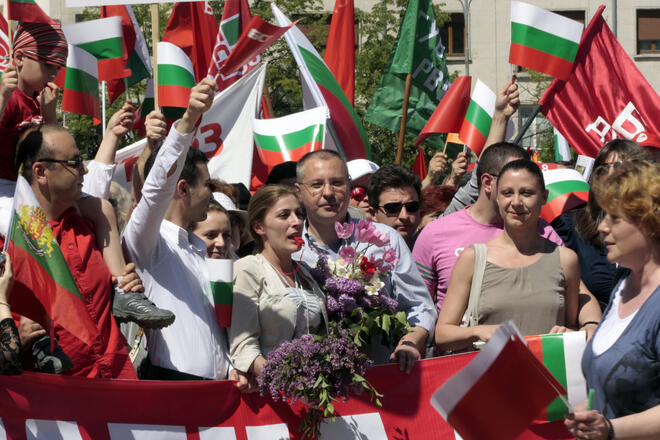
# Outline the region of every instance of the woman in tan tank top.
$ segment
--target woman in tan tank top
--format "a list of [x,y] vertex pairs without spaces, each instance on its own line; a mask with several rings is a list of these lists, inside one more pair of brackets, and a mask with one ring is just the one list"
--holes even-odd
[[468,248],[459,256],[451,276],[445,301],[441,310],[435,330],[436,347],[440,350],[457,350],[471,347],[474,342],[481,341],[487,342],[500,324],[509,319],[513,320],[524,335],[570,331],[577,326],[579,281],[580,277],[577,255],[571,249],[556,246],[538,234],[538,221],[541,210],[547,199],[542,173],[535,163],[526,159],[506,163],[498,177],[496,191],[497,202],[504,227],[503,233],[486,244],[487,258],[478,306],[478,325],[470,327],[460,327],[461,320],[467,308],[475,265],[475,251],[472,247]]

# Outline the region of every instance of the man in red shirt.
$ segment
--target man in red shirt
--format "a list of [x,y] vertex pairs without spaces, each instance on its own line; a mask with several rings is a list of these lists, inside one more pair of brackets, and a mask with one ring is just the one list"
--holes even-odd
[[[87,311],[99,330],[97,339],[88,346],[55,322],[55,334],[61,349],[72,359],[74,366],[64,374],[96,378],[137,378],[129,359],[124,340],[111,313],[111,298],[112,290],[111,275],[97,246],[92,223],[78,214],[73,204],[81,197],[83,177],[87,170],[82,161],[82,157],[73,138],[64,127],[53,125],[46,125],[29,133],[19,144],[17,152],[17,163],[24,165],[22,173],[29,183],[47,218],[79,290],[87,306]],[[23,346],[31,346],[31,338],[40,332],[39,325],[23,317],[19,326],[19,332]],[[143,287],[134,272],[122,280],[121,285],[126,291]]]

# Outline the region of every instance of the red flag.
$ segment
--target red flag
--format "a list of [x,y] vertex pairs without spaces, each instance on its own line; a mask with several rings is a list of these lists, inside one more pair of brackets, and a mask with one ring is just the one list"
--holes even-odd
[[4,71],[9,65],[10,51],[8,24],[4,16],[0,14],[0,72]]
[[260,54],[271,45],[290,28],[297,23],[297,21],[285,27],[280,27],[269,23],[265,21],[258,16],[253,16],[247,27],[241,35],[234,49],[220,68],[221,72],[226,75],[230,74],[236,71],[254,57]]
[[454,80],[450,88],[444,96],[420,133],[416,141],[416,146],[421,143],[433,133],[456,133],[460,131],[464,118],[470,102],[471,76],[460,76]]
[[423,147],[420,146],[415,160],[412,169],[412,171],[419,175],[422,180],[426,177],[427,173],[427,168],[424,153]]
[[26,22],[41,23],[56,24],[41,8],[36,2],[35,0],[8,0],[7,4],[9,20],[12,20]]
[[557,397],[566,393],[563,387],[526,346],[514,325],[509,321],[500,327],[477,357],[436,391],[431,400],[433,405],[456,430],[464,440],[515,439],[546,406]]
[[604,6],[600,6],[583,35],[575,61],[573,72],[568,81],[554,80],[539,102],[546,117],[561,133],[579,154],[594,157],[605,143],[615,138],[624,138],[643,142],[650,136],[660,136],[660,97],[640,72],[612,33],[602,16]]
[[354,6],[354,0],[336,0],[331,22],[324,59],[328,67],[334,75],[352,105],[354,104],[355,55]]
[[173,9],[165,31],[163,35],[162,41],[172,43],[183,50],[192,62],[195,74],[195,81],[198,82],[207,76],[208,69],[213,55],[213,50],[219,26],[208,1],[200,1],[176,3]]
[[258,56],[244,65],[242,70],[238,70],[230,74],[218,74],[220,67],[230,55],[243,31],[247,28],[252,18],[248,2],[247,0],[227,0],[224,7],[213,53],[212,61],[209,67],[208,76],[217,77],[217,83],[220,91],[237,81],[239,77],[250,71],[260,63],[262,57]]
[[147,46],[134,14],[130,5],[117,5],[113,6],[101,6],[101,18],[113,16],[119,16],[121,20],[124,50],[123,58],[124,64],[132,72],[129,78],[116,78],[107,82],[110,102],[111,103],[126,90],[126,86],[130,87],[143,79],[152,76],[152,71]]

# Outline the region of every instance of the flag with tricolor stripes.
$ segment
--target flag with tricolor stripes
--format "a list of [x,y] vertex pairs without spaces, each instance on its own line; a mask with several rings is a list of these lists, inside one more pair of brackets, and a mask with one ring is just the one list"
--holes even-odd
[[460,139],[478,156],[479,156],[487,140],[491,125],[495,107],[496,96],[494,92],[479,79],[478,79],[474,89],[471,95],[469,104],[459,134]]
[[254,135],[258,153],[263,163],[268,167],[269,171],[275,166],[286,161],[298,161],[308,152],[322,149],[324,139],[327,110],[324,106],[278,118],[266,119],[255,119],[253,123]]
[[509,63],[529,68],[564,80],[568,79],[572,70],[584,26],[578,22],[536,6],[518,1],[511,1],[511,41]]
[[158,76],[158,92],[159,106],[187,108],[191,90],[195,83],[195,75],[193,65],[190,59],[182,49],[172,43],[166,42],[159,42],[157,52],[158,58],[157,62]]
[[433,395],[431,401],[433,406],[454,428],[464,440],[481,440],[512,439],[518,437],[542,410],[557,397],[567,393],[562,386],[527,347],[514,323],[509,320],[499,327],[479,354],[464,368],[444,383]]
[[123,56],[126,62],[126,68],[131,70],[130,76],[125,79],[115,79],[107,83],[110,104],[129,87],[133,86],[143,79],[151,76],[153,71],[148,48],[144,36],[133,11],[130,5],[101,6],[101,18],[116,16],[121,19],[124,49]]
[[44,23],[53,24],[55,23],[41,8],[36,2],[35,0],[7,0],[8,16],[9,20],[38,23]]
[[[305,109],[320,107],[328,107],[330,120],[328,125],[325,144],[325,148],[338,150],[342,148],[348,160],[371,157],[371,149],[367,134],[358,116],[343,90],[330,70],[306,36],[294,25],[284,35],[288,45],[298,65],[302,79],[303,103]],[[290,26],[291,22],[273,2],[271,7],[276,20],[279,26]]]
[[[525,337],[528,347],[532,352],[552,374],[567,392],[564,396],[572,406],[584,401],[587,397],[587,391],[586,382],[581,370],[581,362],[586,343],[586,336],[584,331],[572,332],[531,336]],[[536,418],[536,422],[549,422],[561,420],[568,414],[568,410],[561,398],[557,397]]]
[[227,259],[215,259],[207,258],[206,263],[216,316],[219,327],[225,328],[229,328],[231,324],[233,297],[233,260]]
[[589,195],[589,185],[581,173],[573,169],[567,169],[559,168],[555,169],[543,170],[543,175],[548,196],[548,200],[541,210],[540,216],[549,223],[562,214],[587,202]]
[[561,133],[557,129],[553,127],[553,140],[555,156],[555,161],[571,161],[572,159],[569,145],[567,141]]
[[94,119],[94,124],[99,124],[101,118],[99,103],[98,68],[97,59],[91,54],[83,49],[73,45],[69,44],[62,100],[62,110],[89,116]]
[[96,57],[98,61],[98,81],[108,81],[115,78],[123,78],[131,75],[130,69],[126,69],[123,54],[122,30],[120,17],[115,16],[82,22],[62,27],[68,43],[83,49]]
[[7,245],[7,250],[11,257],[15,279],[13,293],[10,298],[13,311],[36,321],[47,327],[51,321],[62,327],[85,343],[91,345],[98,335],[98,330],[86,308],[86,304],[80,293],[54,235],[45,214],[26,179],[19,175],[14,195],[10,230]]

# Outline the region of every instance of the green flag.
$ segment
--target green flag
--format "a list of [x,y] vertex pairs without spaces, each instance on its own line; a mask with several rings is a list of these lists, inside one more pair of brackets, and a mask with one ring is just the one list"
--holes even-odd
[[[366,121],[399,133],[401,120],[407,73],[412,75],[406,126],[406,134],[416,139],[450,85],[439,29],[430,0],[410,0],[392,52],[382,78],[365,116]],[[429,140],[440,147],[444,144],[439,138]]]

